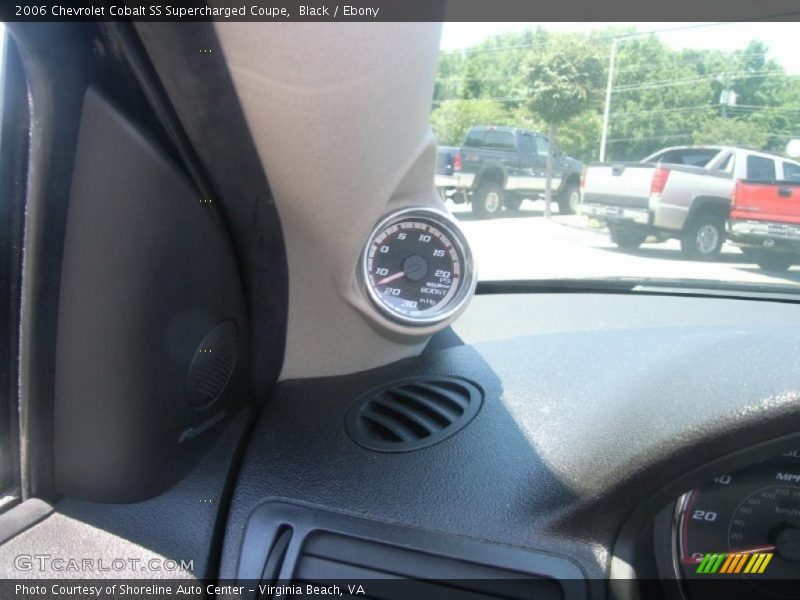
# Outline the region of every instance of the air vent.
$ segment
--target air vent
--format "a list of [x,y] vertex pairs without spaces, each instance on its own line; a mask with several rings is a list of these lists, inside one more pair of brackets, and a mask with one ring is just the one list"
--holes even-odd
[[387,452],[402,452],[415,450],[432,445],[454,434],[468,424],[480,408],[483,393],[476,385],[463,379],[448,377],[426,377],[397,381],[372,390],[360,398],[349,411],[346,424],[348,432],[355,442],[368,449]]
[[[322,531],[314,531],[305,538],[294,573],[294,582],[324,586],[337,584],[346,592],[349,583],[356,591],[360,585],[368,597],[395,600],[411,598],[445,600],[564,600],[562,585],[554,579],[416,550]],[[364,597],[353,594],[354,599]]]

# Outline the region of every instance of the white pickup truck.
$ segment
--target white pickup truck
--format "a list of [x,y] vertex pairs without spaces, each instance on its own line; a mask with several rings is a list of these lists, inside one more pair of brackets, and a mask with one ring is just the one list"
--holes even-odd
[[586,170],[582,180],[579,212],[606,224],[613,242],[622,248],[633,249],[642,244],[649,235],[661,241],[671,238],[679,238],[683,254],[692,259],[712,258],[717,256],[725,240],[725,223],[730,209],[732,191],[737,180],[776,181],[800,181],[800,164],[775,155],[736,147],[720,146],[684,146],[664,149],[638,162],[609,162],[592,164]]

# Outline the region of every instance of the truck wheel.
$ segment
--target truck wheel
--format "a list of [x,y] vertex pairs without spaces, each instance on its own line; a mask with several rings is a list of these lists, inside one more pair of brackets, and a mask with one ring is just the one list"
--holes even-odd
[[688,259],[711,259],[716,257],[720,252],[725,239],[725,230],[724,219],[717,215],[706,213],[698,216],[686,226],[681,238],[681,250]]
[[578,206],[580,202],[580,191],[578,185],[574,184],[568,184],[563,191],[558,200],[559,210],[559,214],[576,214]]
[[510,196],[504,199],[504,205],[507,211],[518,211],[524,199],[518,197]]
[[481,186],[472,194],[472,212],[479,218],[491,218],[497,215],[501,211],[504,200],[504,193],[501,185],[490,183]]
[[776,272],[782,272],[788,270],[795,262],[797,258],[793,255],[775,252],[763,251],[758,251],[755,255],[755,261],[764,270]]
[[616,226],[609,224],[608,227],[612,241],[619,247],[623,249],[636,249],[647,239],[647,233],[624,227]]

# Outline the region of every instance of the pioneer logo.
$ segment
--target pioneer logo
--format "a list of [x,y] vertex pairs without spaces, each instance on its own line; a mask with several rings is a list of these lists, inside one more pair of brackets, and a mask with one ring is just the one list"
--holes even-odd
[[225,411],[223,410],[213,416],[206,421],[195,427],[191,427],[183,431],[176,442],[180,444],[186,441],[194,438],[204,433],[223,420],[225,416]]

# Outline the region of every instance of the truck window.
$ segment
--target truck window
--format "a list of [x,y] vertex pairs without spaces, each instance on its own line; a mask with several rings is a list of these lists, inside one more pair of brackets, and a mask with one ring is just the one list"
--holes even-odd
[[515,149],[514,138],[513,133],[507,131],[490,130],[486,132],[484,139],[484,146],[488,148],[499,149]]
[[747,179],[766,181],[774,181],[776,177],[775,161],[771,159],[759,156],[749,155],[746,163]]
[[532,136],[528,134],[520,134],[519,139],[519,149],[521,154],[530,155],[534,153],[534,150]]
[[714,170],[725,172],[732,171],[733,157],[733,153],[728,153],[714,168]]
[[549,147],[549,140],[543,137],[536,136],[536,144],[537,154],[541,156],[547,156]]
[[783,162],[783,179],[787,181],[796,181],[800,182],[800,166],[792,163]]
[[484,137],[485,131],[478,129],[476,130],[472,130],[468,132],[466,139],[464,143],[465,146],[480,147],[484,146]]
[[656,157],[655,162],[678,165],[685,165],[699,167],[705,167],[719,154],[719,150],[711,148],[687,148],[668,151]]

